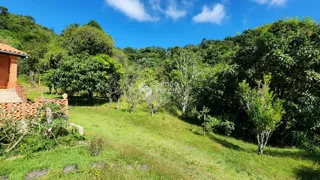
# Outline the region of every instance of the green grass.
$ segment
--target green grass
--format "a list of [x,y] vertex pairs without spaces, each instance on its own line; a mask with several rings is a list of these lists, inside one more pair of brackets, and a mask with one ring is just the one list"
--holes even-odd
[[[106,142],[103,152],[99,156],[93,157],[89,155],[88,146],[80,145],[72,147],[59,147],[54,150],[36,153],[29,157],[23,157],[13,160],[3,160],[0,164],[0,175],[9,175],[11,179],[23,179],[29,171],[36,169],[49,168],[49,175],[44,179],[172,179],[319,179],[320,175],[319,157],[310,155],[298,149],[282,149],[267,147],[265,156],[257,156],[256,151],[257,146],[238,140],[214,134],[205,137],[201,135],[201,129],[195,125],[189,124],[167,113],[159,113],[154,118],[150,117],[148,112],[141,108],[134,113],[126,113],[124,105],[119,111],[104,105],[90,107],[82,106],[70,107],[69,121],[84,126],[87,141],[95,137],[103,138]],[[79,172],[61,176],[62,166],[77,163],[80,168]],[[108,166],[102,171],[95,170],[89,167],[92,162],[105,162]],[[34,96],[39,96],[39,88],[27,89]]]

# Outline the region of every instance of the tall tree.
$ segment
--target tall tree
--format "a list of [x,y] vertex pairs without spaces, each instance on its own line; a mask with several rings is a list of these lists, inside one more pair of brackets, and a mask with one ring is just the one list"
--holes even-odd
[[181,109],[183,117],[187,115],[187,111],[189,110],[190,106],[194,101],[195,96],[193,92],[194,86],[200,71],[199,68],[199,63],[201,62],[198,55],[192,52],[187,51],[187,50],[182,49],[175,53],[174,53],[172,57],[173,57],[172,61],[169,63],[172,69],[169,75],[173,83],[173,93],[175,97],[176,101],[178,105]]
[[62,39],[63,45],[68,51],[70,55],[74,55],[83,53],[87,53],[89,55],[108,54],[106,55],[112,56],[112,51],[114,47],[114,43],[112,37],[107,34],[101,30],[100,30],[95,27],[89,26],[90,25],[85,25],[80,27],[76,26],[70,26],[63,31],[62,35]]

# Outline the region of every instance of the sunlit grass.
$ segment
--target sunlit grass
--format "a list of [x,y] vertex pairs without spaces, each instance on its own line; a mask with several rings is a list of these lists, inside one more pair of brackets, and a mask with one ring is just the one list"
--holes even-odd
[[[205,137],[201,135],[201,128],[195,125],[189,124],[167,113],[161,112],[152,119],[144,107],[140,107],[133,113],[125,112],[126,105],[122,104],[121,109],[115,110],[115,103],[112,108],[106,104],[97,106],[70,106],[69,120],[84,127],[87,142],[94,137],[103,138],[106,142],[103,153],[96,157],[89,156],[88,147],[81,145],[73,147],[59,147],[55,150],[36,153],[31,157],[12,160],[6,160],[0,163],[0,175],[9,175],[11,179],[22,179],[31,170],[45,168],[50,168],[49,174],[46,179],[120,179],[317,179],[320,175],[318,162],[320,157],[315,157],[297,149],[283,149],[267,147],[265,151],[266,155],[260,156],[256,155],[257,146],[239,140],[214,134]],[[80,169],[78,173],[61,175],[62,166],[77,163]],[[90,167],[91,162],[106,162],[106,168],[101,172]],[[39,90],[27,89],[33,96],[39,96]]]

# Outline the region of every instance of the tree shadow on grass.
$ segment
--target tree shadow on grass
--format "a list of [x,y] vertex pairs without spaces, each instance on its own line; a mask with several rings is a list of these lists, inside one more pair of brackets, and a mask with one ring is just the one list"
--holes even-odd
[[297,179],[306,180],[319,180],[320,178],[320,168],[316,169],[315,169],[308,167],[304,167],[306,166],[303,167],[295,170],[295,171],[297,178]]
[[69,105],[72,106],[99,106],[105,104],[109,102],[108,99],[105,98],[95,97],[92,103],[89,102],[87,97],[83,96],[72,96],[68,98],[69,102]]
[[209,133],[209,138],[220,144],[225,147],[229,149],[231,149],[239,151],[246,151],[243,149],[239,146],[227,141],[228,140],[218,138],[210,134]]
[[[315,162],[316,163],[320,163],[320,154],[314,153],[309,153],[305,151],[301,150],[280,149],[274,149],[276,148],[269,149],[271,148],[266,148],[264,151],[264,155],[268,156],[283,157],[302,158],[302,159],[311,160]],[[237,145],[232,142],[228,141],[228,139],[220,138],[215,136],[211,134],[209,134],[210,139],[211,139],[225,147],[231,149],[235,150],[240,151],[251,153],[257,153],[257,150],[250,148],[244,148]]]
[[179,119],[180,119],[187,123],[194,125],[201,126],[202,122],[197,119],[198,118],[188,117],[182,117],[180,114]]
[[[320,155],[317,153],[309,153],[305,151],[300,150],[302,151],[297,150],[295,151],[287,149],[268,149],[268,148],[264,151],[264,155],[268,156],[283,157],[289,157],[293,158],[300,159],[310,160],[314,162],[314,168],[305,166],[295,169],[295,172],[297,179],[308,180],[320,180],[320,168],[318,164],[320,163]],[[226,139],[217,137],[211,134],[209,134],[210,139],[211,139],[225,147],[229,149],[251,153],[256,153],[258,152],[254,150],[249,148],[244,148],[231,142]]]

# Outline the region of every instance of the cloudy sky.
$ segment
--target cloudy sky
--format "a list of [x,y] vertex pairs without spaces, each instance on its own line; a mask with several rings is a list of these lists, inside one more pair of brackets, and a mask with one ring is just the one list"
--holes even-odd
[[161,46],[166,48],[178,45],[183,46],[189,44],[199,44],[203,38],[212,39],[222,39],[228,36],[232,36],[246,29],[251,28],[278,20],[290,17],[311,17],[317,21],[320,21],[320,14],[318,8],[320,5],[320,1],[316,0],[53,0],[0,0],[0,5],[7,7],[11,13],[26,15],[30,15],[34,17],[38,23],[53,29],[59,34],[68,24],[76,23],[83,24],[93,19],[100,23],[104,30],[108,33],[112,35],[117,46],[122,48],[128,46],[139,48],[149,46]]

